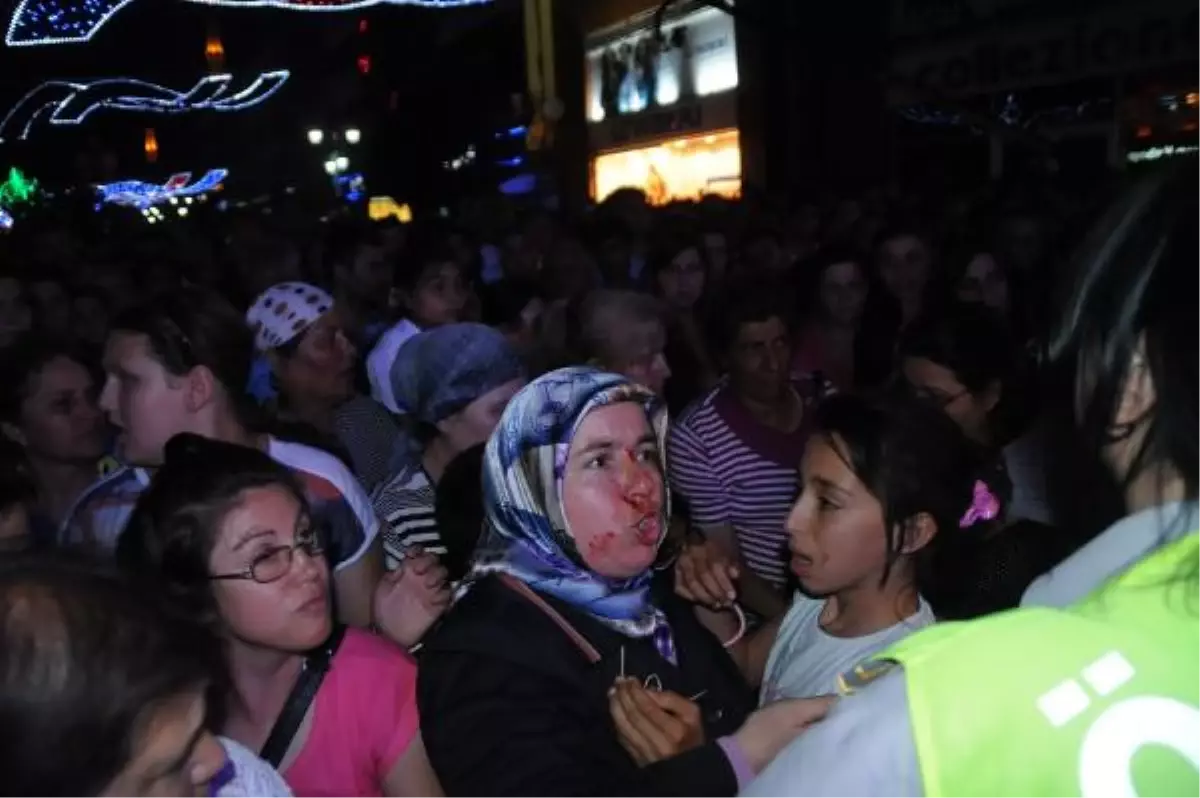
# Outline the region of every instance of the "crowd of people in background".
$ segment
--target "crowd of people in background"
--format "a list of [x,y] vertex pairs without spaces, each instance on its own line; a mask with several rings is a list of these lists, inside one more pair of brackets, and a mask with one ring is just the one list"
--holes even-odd
[[[928,683],[938,651],[917,644],[1025,604],[1067,609],[1044,625],[1098,617],[1126,634],[1129,624],[1087,598],[1169,549],[1180,563],[1195,554],[1197,478],[1196,218],[1196,188],[1165,176],[1108,192],[999,190],[941,198],[883,188],[812,202],[753,197],[653,206],[639,190],[620,190],[580,219],[493,199],[465,204],[453,222],[376,223],[347,212],[322,222],[260,213],[153,226],[111,219],[103,230],[32,220],[0,241],[0,724],[12,733],[0,756],[11,789],[24,794],[435,795],[913,794],[1069,785],[1047,750],[1008,779],[931,766],[930,746],[948,745],[960,723]],[[1165,680],[1197,677],[1195,606],[1154,622],[1172,634],[1146,649]],[[1146,778],[1167,791],[1198,783],[1185,761]],[[966,758],[997,739],[977,716],[957,753]]]

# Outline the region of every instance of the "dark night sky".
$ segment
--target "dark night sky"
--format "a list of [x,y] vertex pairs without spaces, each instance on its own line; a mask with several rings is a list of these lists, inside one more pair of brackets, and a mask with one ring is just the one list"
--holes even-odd
[[[173,0],[136,0],[116,15],[88,44],[0,49],[0,107],[6,110],[41,80],[134,76],[183,90],[208,72],[204,51],[207,32],[215,26],[225,47],[226,69],[242,87],[263,70],[287,68],[293,76],[278,94],[255,108],[233,113],[198,112],[171,116],[110,111],[97,113],[77,127],[39,126],[26,143],[0,145],[0,165],[15,161],[53,180],[69,178],[80,152],[107,150],[118,156],[118,177],[155,177],[175,171],[225,166],[234,170],[229,185],[263,188],[320,176],[320,159],[303,136],[309,126],[356,124],[365,133],[361,152],[382,188],[396,190],[433,178],[431,168],[504,114],[510,92],[521,90],[524,74],[520,2],[501,0],[487,6],[437,10],[391,5],[338,13],[309,13],[270,9],[237,9]],[[141,154],[145,127],[155,127],[160,147],[159,163],[149,167]],[[364,39],[373,62],[369,76],[359,76],[355,63]],[[5,27],[16,0],[3,0]],[[396,110],[388,111],[391,92],[397,92]],[[357,31],[362,18],[369,24],[365,37]]]

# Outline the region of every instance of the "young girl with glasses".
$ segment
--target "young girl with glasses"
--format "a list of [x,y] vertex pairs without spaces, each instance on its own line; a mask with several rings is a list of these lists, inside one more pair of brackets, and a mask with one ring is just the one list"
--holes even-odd
[[[224,646],[226,672],[213,701],[216,729],[273,762],[296,794],[397,795],[441,794],[421,741],[415,696],[416,664],[403,650],[360,629],[335,630],[332,618],[329,567],[323,554],[324,536],[314,523],[302,491],[289,471],[258,450],[182,434],[167,444],[165,462],[141,497],[118,548],[118,557],[134,574],[158,587],[167,600],[211,630]],[[312,679],[312,669],[328,665],[309,701],[298,699],[297,683]]]

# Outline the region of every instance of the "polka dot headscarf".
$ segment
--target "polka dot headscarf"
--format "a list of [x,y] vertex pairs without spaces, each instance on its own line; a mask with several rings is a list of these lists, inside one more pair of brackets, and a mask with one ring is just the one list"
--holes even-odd
[[256,350],[263,352],[276,348],[294,339],[332,308],[334,301],[333,297],[321,288],[303,282],[285,282],[270,287],[257,297],[246,314],[246,319],[254,333]]

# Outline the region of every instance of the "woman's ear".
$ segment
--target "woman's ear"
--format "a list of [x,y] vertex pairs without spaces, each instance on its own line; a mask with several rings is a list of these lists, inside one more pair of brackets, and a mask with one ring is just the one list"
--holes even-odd
[[914,554],[930,544],[938,532],[937,523],[929,513],[921,512],[906,521],[904,527],[904,537],[900,553],[908,555]]

